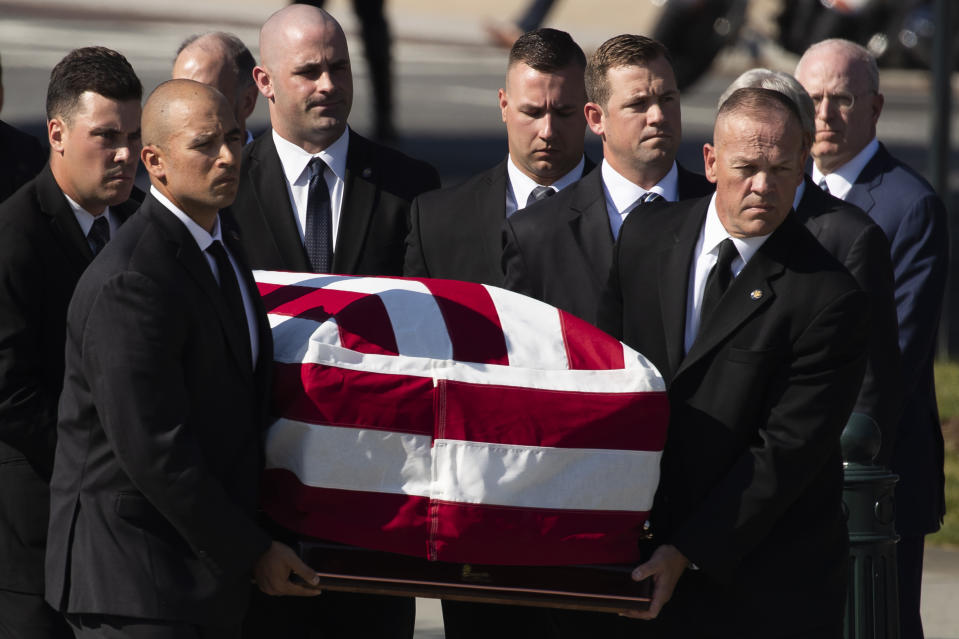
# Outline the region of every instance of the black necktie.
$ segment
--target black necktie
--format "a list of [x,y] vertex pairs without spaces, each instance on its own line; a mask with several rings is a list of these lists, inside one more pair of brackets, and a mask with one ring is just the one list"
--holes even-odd
[[526,205],[527,206],[552,196],[556,193],[556,190],[549,186],[536,186],[530,193],[527,200]]
[[236,277],[233,267],[221,242],[216,240],[206,249],[214,258],[219,276],[220,289],[223,294],[230,316],[236,320],[234,328],[240,331],[239,336],[246,362],[252,363],[252,358],[248,323],[239,283]]
[[823,177],[818,184],[818,185],[821,189],[823,191],[828,194],[830,194],[830,190],[827,181],[825,177]]
[[332,216],[330,196],[324,175],[327,166],[322,159],[316,157],[311,160],[309,165],[311,173],[308,189],[308,197],[304,243],[313,271],[317,273],[329,273],[332,266],[333,249],[332,234]]
[[729,237],[721,242],[717,262],[707,277],[700,312],[699,334],[701,333],[705,324],[732,280],[731,267],[733,260],[740,255],[733,242]]
[[105,215],[101,215],[96,218],[87,235],[87,239],[94,256],[99,253],[110,239],[110,230],[108,221]]

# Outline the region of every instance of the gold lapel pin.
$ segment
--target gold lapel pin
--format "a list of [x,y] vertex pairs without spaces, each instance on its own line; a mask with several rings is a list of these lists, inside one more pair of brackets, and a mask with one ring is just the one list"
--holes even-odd
[[763,295],[763,291],[759,289],[754,289],[750,294],[750,298],[753,300],[757,300],[761,299]]

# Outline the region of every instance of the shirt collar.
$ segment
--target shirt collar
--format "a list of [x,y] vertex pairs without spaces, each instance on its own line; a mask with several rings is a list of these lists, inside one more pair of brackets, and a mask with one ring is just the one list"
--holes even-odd
[[825,176],[813,162],[812,177],[817,185],[821,185],[821,181],[825,178],[831,194],[841,199],[845,198],[857,179],[859,175],[878,150],[879,144],[877,139],[873,138],[860,152],[840,168]]
[[720,243],[728,237],[732,240],[744,265],[751,259],[771,234],[760,236],[744,238],[736,238],[729,235],[719,218],[716,208],[716,195],[714,191],[709,203],[704,228],[702,254],[717,251]]
[[111,210],[109,206],[106,207],[100,216],[94,216],[83,208],[65,193],[63,194],[76,218],[84,237],[88,235],[95,221],[99,217],[104,216],[112,230],[114,226],[112,222]]
[[163,194],[154,186],[150,186],[150,194],[160,202],[165,208],[179,219],[185,226],[195,240],[200,250],[205,252],[214,241],[222,241],[222,237],[221,228],[219,222],[219,216],[215,219],[212,233],[208,232],[191,218],[181,209],[175,205]]
[[[517,208],[523,208],[533,189],[540,185],[520,170],[516,165],[510,154],[507,164],[507,171],[511,188],[517,203]],[[559,191],[581,178],[585,163],[584,157],[581,157],[580,161],[572,170],[550,185],[554,190]]]
[[[615,207],[622,214],[628,210],[648,191],[629,180],[617,171],[604,159],[601,167],[603,182]],[[668,172],[658,183],[648,190],[658,194],[668,201],[673,202],[678,199],[678,169],[675,161]]]
[[346,160],[349,138],[349,128],[347,127],[342,135],[333,143],[326,148],[315,154],[311,154],[295,144],[281,137],[274,128],[272,135],[284,174],[289,184],[294,184],[301,180],[305,183],[309,180],[309,172],[307,168],[312,157],[320,157],[339,179],[345,181]]

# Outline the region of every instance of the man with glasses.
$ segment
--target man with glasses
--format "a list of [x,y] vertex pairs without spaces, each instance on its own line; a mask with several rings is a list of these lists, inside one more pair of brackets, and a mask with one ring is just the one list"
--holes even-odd
[[946,211],[942,201],[920,175],[892,156],[876,138],[876,127],[885,100],[879,90],[879,73],[874,57],[859,45],[834,38],[810,46],[799,61],[795,75],[813,99],[816,110],[816,135],[811,151],[814,161],[812,179],[825,191],[863,209],[882,228],[890,242],[902,359],[901,374],[903,408],[892,452],[891,469],[900,476],[896,489],[901,637],[905,639],[923,636],[919,610],[924,536],[939,529],[944,511],[943,439],[936,405],[933,372],[937,327],[943,299],[948,258]]

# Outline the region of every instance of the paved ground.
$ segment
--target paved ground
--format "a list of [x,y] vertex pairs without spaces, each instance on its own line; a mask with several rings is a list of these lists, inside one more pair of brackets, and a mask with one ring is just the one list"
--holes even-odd
[[[517,15],[520,0],[485,0],[481,2],[451,2],[447,0],[395,0],[388,4],[396,37],[397,115],[404,149],[437,165],[447,185],[497,162],[506,150],[495,99],[505,67],[505,52],[486,45],[483,24],[491,20],[505,21]],[[3,57],[6,98],[2,118],[42,135],[43,100],[49,69],[71,48],[94,44],[108,45],[127,54],[149,91],[167,77],[176,47],[187,34],[212,29],[227,29],[252,46],[256,43],[258,26],[271,12],[286,4],[280,0],[167,0],[162,4],[115,0],[0,0],[0,53]],[[879,133],[895,152],[921,170],[925,170],[930,124],[928,77],[920,72],[883,72],[882,81],[887,100]],[[584,48],[592,49],[613,33],[647,31],[658,11],[650,0],[597,0],[593,2],[561,2],[548,24],[570,31]],[[923,614],[929,639],[959,639],[959,551],[929,549],[926,556]],[[680,158],[694,168],[701,165],[700,144],[709,138],[716,99],[735,74],[753,64],[739,52],[724,56],[709,75],[683,95],[684,143]],[[350,38],[357,84],[352,125],[361,132],[369,130],[367,75],[358,41]],[[442,637],[442,624],[437,601],[418,601],[417,639]],[[357,32],[348,0],[329,0],[328,8],[339,17],[349,35]],[[771,51],[762,63],[790,71],[796,59]],[[269,125],[262,100],[250,124],[255,131]],[[952,152],[951,191],[959,192],[959,153]],[[953,110],[952,146],[959,149],[959,110]],[[588,141],[593,157],[601,157],[595,138]]]

